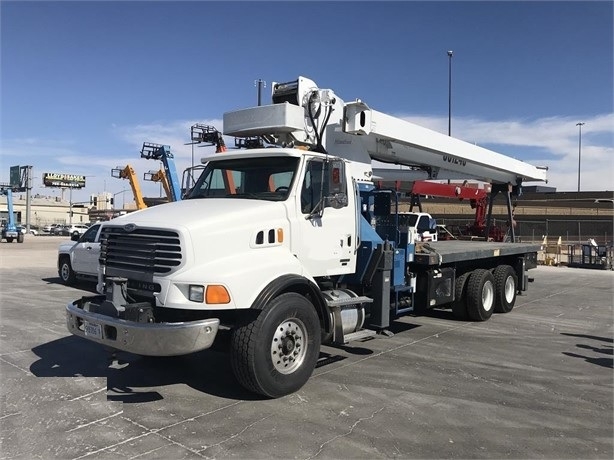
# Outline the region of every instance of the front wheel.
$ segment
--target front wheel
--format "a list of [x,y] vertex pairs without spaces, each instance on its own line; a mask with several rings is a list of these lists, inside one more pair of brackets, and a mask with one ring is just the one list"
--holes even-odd
[[301,388],[311,376],[319,355],[321,339],[320,323],[313,304],[299,293],[285,293],[274,299],[261,310],[257,318],[251,322],[234,330],[231,339],[231,363],[234,374],[243,387],[249,390],[271,398],[280,397],[294,392]]
[[71,266],[70,261],[68,257],[62,257],[60,260],[58,273],[63,283],[67,285],[71,285],[75,283],[76,279],[76,275]]

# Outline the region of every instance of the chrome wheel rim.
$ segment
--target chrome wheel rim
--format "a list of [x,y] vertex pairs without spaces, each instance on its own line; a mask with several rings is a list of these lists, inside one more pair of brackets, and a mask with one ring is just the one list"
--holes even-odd
[[303,322],[296,318],[292,318],[283,322],[277,327],[272,340],[270,352],[273,365],[275,370],[283,374],[290,374],[296,371],[302,364],[305,358],[307,350],[307,331]]
[[63,263],[61,269],[61,276],[64,281],[68,279],[69,277],[70,269],[68,265],[69,264]]

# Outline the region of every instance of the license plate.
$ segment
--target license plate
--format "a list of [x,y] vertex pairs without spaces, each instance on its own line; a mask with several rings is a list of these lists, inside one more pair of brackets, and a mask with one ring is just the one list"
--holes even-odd
[[100,324],[92,323],[85,321],[84,325],[84,329],[85,335],[91,337],[99,339],[102,339],[102,328]]

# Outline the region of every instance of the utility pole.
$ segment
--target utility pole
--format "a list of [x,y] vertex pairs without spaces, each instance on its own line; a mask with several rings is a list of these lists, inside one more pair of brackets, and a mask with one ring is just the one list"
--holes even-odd
[[447,54],[449,58],[449,65],[448,92],[448,107],[449,111],[448,122],[448,135],[451,136],[451,88],[452,62],[453,50],[448,50]]
[[579,122],[575,125],[579,127],[579,132],[578,163],[578,192],[580,192],[580,183],[581,163],[581,144],[582,130],[582,126],[586,124],[583,122]]
[[30,217],[31,213],[31,203],[32,181],[32,166],[28,164],[28,166],[21,167],[25,174],[25,181],[23,181],[26,188],[26,232],[29,233],[30,231],[31,221]]

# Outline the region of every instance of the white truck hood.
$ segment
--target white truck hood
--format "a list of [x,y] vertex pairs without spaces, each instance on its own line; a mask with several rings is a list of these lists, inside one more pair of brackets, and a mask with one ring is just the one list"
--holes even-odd
[[257,221],[264,216],[268,219],[286,217],[286,210],[283,202],[273,202],[261,200],[233,198],[207,198],[203,199],[194,199],[162,204],[115,218],[104,225],[122,226],[130,223],[140,226],[175,229],[183,228],[191,232],[210,226],[221,227],[226,225],[233,226]]

